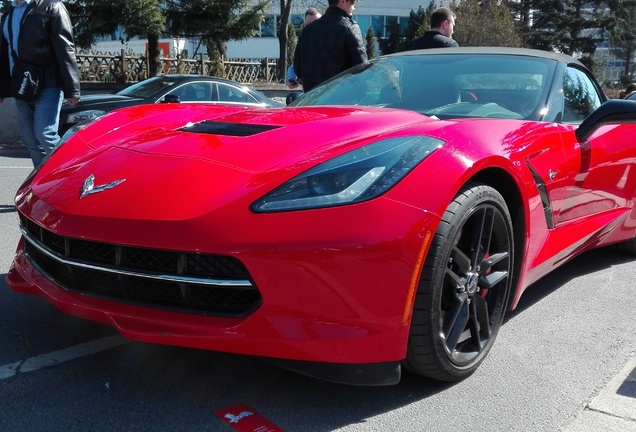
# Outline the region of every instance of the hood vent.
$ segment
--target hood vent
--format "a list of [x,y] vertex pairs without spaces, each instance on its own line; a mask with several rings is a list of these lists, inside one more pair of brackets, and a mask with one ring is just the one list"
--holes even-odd
[[280,126],[235,123],[212,121],[205,121],[181,128],[178,130],[185,132],[209,134],[244,137],[279,128]]

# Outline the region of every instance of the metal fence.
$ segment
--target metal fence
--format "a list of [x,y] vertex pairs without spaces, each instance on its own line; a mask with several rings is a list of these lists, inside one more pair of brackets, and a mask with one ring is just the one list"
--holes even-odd
[[[124,83],[141,81],[149,76],[148,56],[127,54],[123,49],[119,55],[96,53],[77,53],[76,56],[80,72],[81,82]],[[266,84],[278,82],[276,61],[265,58],[261,60],[239,60],[223,61],[225,78],[248,84]],[[201,54],[195,58],[160,58],[161,74],[173,73],[211,75],[210,71],[215,69],[212,62]]]

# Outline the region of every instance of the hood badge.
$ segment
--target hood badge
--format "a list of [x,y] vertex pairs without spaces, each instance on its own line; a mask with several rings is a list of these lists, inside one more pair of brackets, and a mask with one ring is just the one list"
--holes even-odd
[[95,178],[94,174],[90,174],[85,180],[82,187],[81,193],[79,198],[81,199],[89,195],[101,192],[114,187],[120,184],[126,180],[126,179],[115,180],[115,181],[101,185],[95,186]]

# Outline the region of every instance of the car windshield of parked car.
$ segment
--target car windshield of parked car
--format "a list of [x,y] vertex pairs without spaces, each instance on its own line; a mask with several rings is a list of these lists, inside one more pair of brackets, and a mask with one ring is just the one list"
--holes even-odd
[[482,55],[458,54],[406,55],[381,57],[347,71],[326,82],[300,97],[291,106],[339,105],[354,105],[373,106],[411,110],[427,115],[445,119],[466,117],[538,120],[545,103],[554,72],[556,62],[540,57],[486,54]]
[[168,79],[164,77],[154,77],[139,82],[123,89],[116,94],[120,95],[138,98],[147,98],[155,95],[165,89],[173,86],[178,82],[175,80]]

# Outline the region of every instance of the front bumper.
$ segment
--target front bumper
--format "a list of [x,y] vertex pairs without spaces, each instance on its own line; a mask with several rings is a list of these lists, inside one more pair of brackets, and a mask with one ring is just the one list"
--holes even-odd
[[[298,238],[299,233],[283,222],[284,230],[262,230],[260,237],[245,235],[251,242],[232,254],[245,265],[263,297],[261,306],[246,316],[232,317],[182,312],[110,300],[68,291],[57,284],[32,263],[25,251],[25,239],[21,239],[6,281],[15,291],[42,296],[65,313],[113,326],[125,337],[139,341],[265,357],[291,369],[325,379],[341,382],[348,376],[353,384],[390,384],[399,379],[399,362],[405,358],[413,297],[419,280],[420,267],[427,250],[432,228],[436,225],[438,218],[421,210],[396,202],[385,202],[381,218],[400,222],[368,230],[378,221],[331,226],[328,239],[323,231],[310,241]],[[360,205],[362,214],[370,215],[364,208],[375,204]],[[339,372],[334,372],[338,365],[347,365]],[[327,363],[324,368],[313,363]]]

